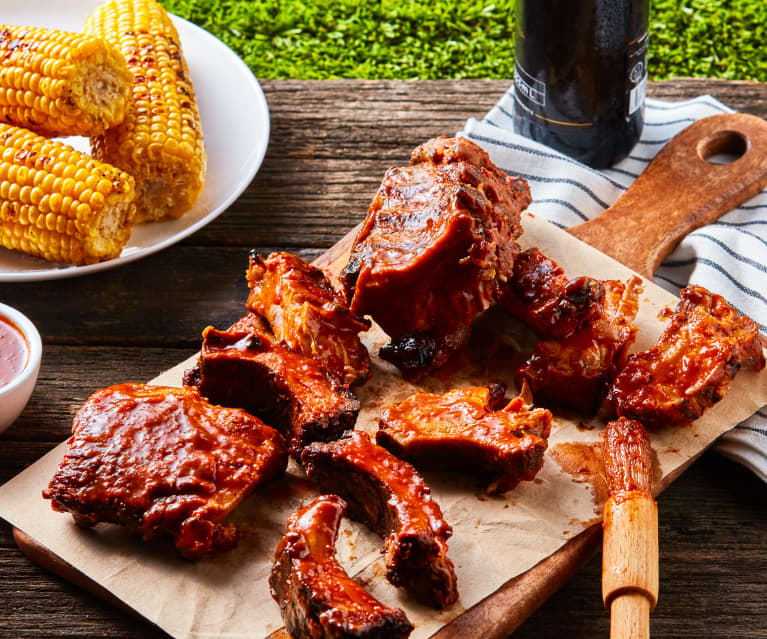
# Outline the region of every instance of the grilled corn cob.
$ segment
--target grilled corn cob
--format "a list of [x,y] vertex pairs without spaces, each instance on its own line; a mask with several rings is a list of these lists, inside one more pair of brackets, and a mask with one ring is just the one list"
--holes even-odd
[[0,246],[40,256],[50,261],[87,264],[117,257],[130,236],[135,210],[134,180],[127,174],[113,167],[95,160],[62,143],[47,139],[27,130],[0,123]]
[[123,121],[129,100],[132,78],[122,57],[114,47],[99,39],[81,34],[32,27],[0,26],[0,118],[3,122],[27,128],[45,136],[97,135]]
[[199,116],[187,66],[181,51],[177,32],[164,9],[153,0],[112,0],[96,10],[86,21],[86,32],[106,40],[118,48],[125,58],[134,78],[132,101],[123,124],[91,140],[94,157],[125,170],[136,179],[138,222],[180,217],[195,203],[203,187],[206,159]]

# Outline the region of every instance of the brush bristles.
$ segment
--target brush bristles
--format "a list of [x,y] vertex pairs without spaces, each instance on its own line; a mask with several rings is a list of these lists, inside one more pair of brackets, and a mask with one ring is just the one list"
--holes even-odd
[[629,491],[638,491],[650,493],[652,488],[652,452],[649,438],[644,428],[640,422],[622,417],[607,424],[604,434],[603,447],[603,458],[605,478],[610,496]]

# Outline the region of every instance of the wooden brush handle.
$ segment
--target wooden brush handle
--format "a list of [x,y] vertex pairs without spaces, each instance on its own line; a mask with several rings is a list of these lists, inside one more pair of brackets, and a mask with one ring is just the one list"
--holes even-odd
[[[602,214],[587,222],[568,229],[570,233],[646,277],[651,278],[658,266],[688,233],[715,220],[755,195],[767,184],[767,122],[758,117],[737,113],[717,115],[697,121],[669,141],[620,199]],[[724,152],[744,153],[738,160],[726,165],[710,164],[705,158]]]
[[650,615],[650,602],[643,594],[633,593],[627,593],[613,599],[610,608],[611,617],[610,634],[611,639],[650,639],[649,619]]
[[611,611],[611,639],[649,639],[649,614],[657,602],[659,584],[658,537],[658,523],[657,506],[653,498],[647,493],[635,491],[619,494],[609,498],[604,509],[604,531],[602,585],[604,603]]

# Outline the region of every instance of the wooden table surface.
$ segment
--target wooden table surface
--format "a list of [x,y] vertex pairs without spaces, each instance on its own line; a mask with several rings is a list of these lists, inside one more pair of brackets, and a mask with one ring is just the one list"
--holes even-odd
[[[508,81],[343,81],[321,82],[282,80],[262,82],[271,111],[271,140],[263,167],[246,192],[217,220],[183,242],[143,260],[102,273],[68,280],[20,284],[0,283],[0,299],[28,315],[43,334],[44,354],[38,385],[24,414],[0,439],[0,483],[5,482],[67,437],[76,408],[95,390],[121,381],[146,381],[197,351],[201,330],[208,325],[226,326],[241,315],[247,289],[243,276],[249,249],[291,251],[311,260],[361,220],[386,168],[406,162],[413,147],[435,135],[456,133],[469,116],[481,117],[509,85]],[[660,498],[661,595],[651,623],[656,637],[767,637],[767,487],[748,471],[709,451]],[[166,635],[144,622],[106,604],[29,562],[15,547],[8,524],[0,524],[0,637],[161,637]],[[600,557],[596,557],[517,631],[514,638],[566,637],[573,639],[608,636],[609,619],[600,601]],[[767,118],[767,85],[687,79],[651,84],[650,95],[677,100],[708,92],[737,109]]]

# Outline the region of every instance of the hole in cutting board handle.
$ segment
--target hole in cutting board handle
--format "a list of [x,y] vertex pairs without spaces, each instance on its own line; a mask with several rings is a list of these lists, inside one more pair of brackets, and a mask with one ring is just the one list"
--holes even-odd
[[750,141],[742,133],[735,131],[721,131],[699,142],[698,147],[698,153],[699,157],[710,164],[719,165],[724,165],[733,163],[745,154],[750,149]]

